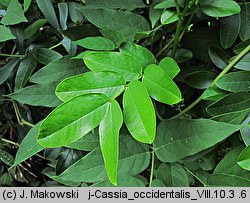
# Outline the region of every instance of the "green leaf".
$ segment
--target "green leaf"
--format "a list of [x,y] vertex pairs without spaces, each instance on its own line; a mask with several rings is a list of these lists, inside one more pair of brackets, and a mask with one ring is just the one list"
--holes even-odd
[[250,93],[242,92],[238,92],[240,93],[236,93],[230,94],[226,96],[222,99],[208,106],[206,110],[210,115],[214,116],[226,113],[234,112],[239,111],[244,111],[250,109]]
[[118,32],[111,30],[104,29],[100,30],[100,31],[104,37],[111,40],[116,46],[116,47],[120,47],[120,46],[125,40],[123,36]]
[[25,56],[26,57],[22,59],[17,71],[15,81],[15,90],[18,90],[24,87],[28,81],[32,73],[35,69],[37,65],[37,61],[36,60],[32,54],[29,54]]
[[133,40],[134,36],[137,32],[146,31],[150,29],[148,23],[144,17],[139,15],[138,14],[127,11],[123,11],[107,9],[84,9],[84,7],[80,8],[80,10],[89,21],[96,26],[102,29],[110,29],[118,32],[122,34],[122,36],[126,38],[128,40]]
[[54,107],[58,106],[61,102],[56,96],[55,94],[55,90],[57,83],[49,83],[47,84],[38,84],[26,87],[12,93],[6,96],[11,98],[21,103],[28,104],[33,106],[37,106]]
[[76,97],[62,104],[52,111],[45,119],[41,125],[39,129],[37,140],[39,144],[45,147],[49,148],[63,146],[68,145],[82,137],[95,127],[97,127],[107,111],[108,103],[107,105],[108,99],[105,95],[99,94],[89,94]]
[[205,61],[210,62],[210,58],[208,52],[209,48],[211,45],[218,46],[220,45],[219,33],[219,29],[214,26],[203,26],[197,28],[190,32],[185,34],[183,38],[183,47],[191,51],[194,57],[194,58]]
[[162,68],[156,65],[150,65],[145,69],[143,77],[143,83],[147,89],[151,97],[160,102],[171,105],[175,104],[181,101],[182,98],[181,93],[177,86],[168,75],[164,72]]
[[44,48],[34,49],[34,54],[37,59],[39,63],[46,65],[50,63],[58,60],[62,58],[63,56],[57,52],[55,51]]
[[162,12],[161,10],[158,10],[153,7],[153,5],[151,5],[149,9],[149,16],[151,23],[151,28],[154,28],[156,25],[159,19],[161,18]]
[[207,182],[207,186],[214,187],[249,187],[250,185],[250,180],[239,176],[236,176],[232,174],[213,174],[209,176],[208,177]]
[[91,52],[93,53],[86,54],[84,57],[84,61],[86,65],[90,70],[95,71],[114,71],[119,73],[127,80],[125,81],[130,81],[138,78],[141,73],[142,69],[142,68],[138,61],[131,56],[127,54],[116,52]]
[[137,140],[141,142],[150,144],[154,141],[155,137],[156,125],[156,117],[154,107],[146,89],[142,83],[138,81],[132,81],[128,86],[123,96],[124,120],[127,127],[132,136]]
[[166,25],[174,22],[178,20],[178,16],[176,12],[169,10],[165,10],[162,15],[161,18],[161,23],[164,25]]
[[250,71],[250,52],[247,54],[242,58],[241,59],[234,67],[238,69],[243,70]]
[[28,39],[37,34],[37,33],[40,29],[42,27],[47,23],[47,20],[45,19],[38,19],[26,28],[25,27],[24,34],[24,38],[25,40]]
[[153,54],[146,48],[142,46],[130,42],[123,44],[124,45],[120,48],[120,52],[123,53],[128,54],[135,58],[141,65],[144,70],[148,65],[157,63],[156,62],[156,60]]
[[214,17],[223,17],[230,16],[236,14],[240,12],[240,7],[235,1],[231,0],[201,0],[200,3],[201,9],[206,15]]
[[[80,183],[79,181],[74,182],[69,180],[67,181],[63,180],[59,177],[57,176],[55,171],[53,169],[49,168],[45,168],[42,172],[42,174],[46,175],[46,176],[55,181],[61,184],[71,187],[77,187],[81,184]],[[46,186],[48,186],[47,184]]]
[[188,187],[189,185],[188,177],[186,172],[183,167],[179,164],[178,163],[174,163],[164,164],[164,163],[160,165],[156,172],[156,177],[161,180],[162,180],[164,184],[168,187]]
[[14,162],[14,159],[12,155],[8,152],[7,151],[0,148],[0,159],[1,161],[9,166],[12,166]]
[[248,114],[249,110],[245,110],[243,111],[239,111],[227,113],[222,114],[212,117],[211,119],[216,121],[223,122],[231,124],[238,125],[242,123]]
[[57,160],[56,165],[56,169],[55,167],[56,174],[60,174],[64,172],[66,169],[72,165],[81,158],[82,158],[83,154],[81,152],[71,149],[66,149],[60,153],[60,155]]
[[51,0],[37,0],[37,4],[39,8],[45,17],[48,21],[55,29],[59,29],[60,28],[59,25],[57,17],[55,13],[55,12],[52,2],[51,4]]
[[187,49],[179,48],[176,50],[175,59],[177,63],[183,63],[188,61],[192,59],[193,58],[193,54],[192,51],[191,51]]
[[209,50],[209,55],[212,61],[218,68],[223,69],[227,66],[229,62],[230,56],[225,50],[220,48],[221,47],[214,46],[210,46],[208,52]]
[[53,82],[57,82],[62,80],[65,78],[84,72],[84,66],[81,60],[72,60],[66,56],[64,57],[59,59],[48,64],[31,76],[30,81],[31,82],[41,84],[45,84]]
[[108,9],[106,8],[118,9],[116,8],[123,9],[132,10],[137,8],[141,8],[145,7],[145,5],[142,1],[142,0],[107,0],[86,0],[86,6],[84,7],[91,8],[99,8]]
[[220,89],[216,86],[211,86],[213,87],[209,87],[203,92],[202,97],[203,100],[208,100],[217,101],[221,99],[227,95],[228,93],[225,91]]
[[32,127],[23,140],[20,145],[16,154],[15,161],[13,166],[17,166],[18,165],[22,162],[26,160],[34,155],[44,149],[44,148],[37,143],[36,138],[38,131],[42,121],[38,123],[33,127]]
[[242,41],[249,40],[250,38],[250,27],[249,23],[250,19],[250,11],[249,13],[250,6],[250,2],[245,2],[241,4],[240,3],[241,9],[241,14],[240,12],[241,18],[241,24],[240,31],[239,35],[242,40]]
[[104,94],[110,98],[117,96],[117,95],[124,87],[126,83],[124,78],[119,74],[115,72],[105,71],[101,72],[89,72],[79,75],[68,78],[62,81],[58,86],[56,90],[56,94],[62,101],[66,101],[73,98],[73,97],[78,96],[83,94],[94,93],[100,93]]
[[5,14],[2,19],[1,22],[3,25],[13,25],[18,24],[22,22],[28,22],[28,21],[24,15],[24,10],[23,12],[21,4],[17,1],[19,0],[11,0],[10,4],[9,4]]
[[102,37],[88,37],[81,39],[73,42],[73,43],[78,45],[87,49],[94,50],[114,50],[116,47],[114,43],[109,39]]
[[95,135],[92,131],[88,133],[81,138],[74,142],[68,145],[67,147],[79,150],[87,151],[91,151],[99,147],[99,137],[96,133]]
[[233,50],[235,54],[238,54],[246,48],[250,43],[250,39],[242,42],[241,42],[234,46]]
[[232,92],[250,91],[250,72],[246,71],[238,71],[240,72],[235,72],[229,73],[220,78],[216,84],[218,87],[224,90]]
[[156,179],[155,178],[152,182],[151,187],[166,187],[162,180]]
[[249,172],[241,168],[237,163],[238,158],[244,147],[245,146],[241,145],[230,150],[226,155],[217,165],[214,171],[214,174],[226,174],[240,176],[248,178],[250,177]]
[[250,118],[250,114],[248,114],[248,115],[245,119],[242,124],[247,125],[248,123],[248,126],[243,127],[240,131],[241,132],[241,136],[246,146],[249,146],[250,144],[250,126],[249,128]]
[[16,38],[7,27],[0,25],[0,42],[2,42],[13,39],[17,39]]
[[[124,176],[122,176],[118,177],[117,181],[117,185],[115,186],[120,187],[145,187],[145,185],[143,181],[138,178],[132,176],[126,175]],[[96,183],[90,186],[95,187],[114,187],[114,185],[108,180],[104,180],[106,181],[103,181]]]
[[239,14],[238,14],[227,17],[219,19],[221,20],[220,33],[220,40],[222,47],[226,49],[232,46],[233,44],[236,40],[238,36],[240,30],[241,24],[241,19]]
[[12,59],[14,60],[9,61],[6,65],[0,68],[0,85],[4,83],[9,77],[11,74],[11,73],[18,63],[19,61],[16,59]]
[[[142,144],[136,141],[130,136],[126,135],[122,135],[120,138],[119,153],[118,176],[118,185],[119,183],[119,177],[122,177],[126,175],[134,176],[142,172],[148,167],[150,159],[150,154],[147,145]],[[104,163],[101,153],[101,149],[96,149],[88,154],[82,158],[77,162],[66,170],[65,172],[60,175],[60,178],[66,180],[86,182],[97,182],[107,180],[107,175],[105,170]]]
[[32,0],[24,0],[24,4],[23,5],[25,13],[29,8],[31,4]]
[[172,119],[159,123],[157,130],[157,135],[155,141],[153,145],[155,150],[156,155],[161,161],[166,162],[175,162],[188,156],[193,155],[201,151],[213,146],[222,141],[229,136],[240,129],[242,127],[238,125],[233,125],[225,123],[213,121],[208,119],[199,119],[195,120],[179,119]]
[[193,72],[184,77],[184,82],[188,84],[190,86],[194,88],[201,89],[205,89],[209,87],[216,77],[217,76],[214,72],[210,71],[197,71]]
[[[176,6],[175,1],[176,0],[170,0],[166,1],[163,1],[155,6],[154,8],[157,9],[164,9],[171,8]],[[180,7],[183,7],[185,4],[185,0],[178,0],[178,3]]]
[[198,163],[201,169],[208,171],[213,170],[216,166],[218,158],[217,155],[217,151],[213,150],[215,151],[213,151],[209,153],[208,153],[202,157],[198,159]]
[[82,4],[74,2],[70,2],[68,3],[69,9],[69,15],[72,21],[73,22],[78,25],[83,20],[83,16],[81,12],[77,9],[77,8]]
[[104,161],[107,174],[111,183],[115,185],[117,185],[117,176],[118,164],[119,142],[119,132],[123,122],[123,115],[119,105],[117,101],[114,100],[109,104],[109,108],[107,113],[103,119],[100,124],[99,130],[100,138],[100,145]]
[[60,18],[59,17],[60,21],[60,25],[62,29],[62,30],[66,30],[67,29],[67,25],[68,11],[68,4],[66,3],[58,3],[59,14]]
[[250,171],[250,146],[249,146],[245,148],[241,153],[238,158],[237,162],[241,168],[242,168],[246,170]]
[[166,57],[162,59],[159,63],[159,65],[171,79],[175,78],[178,74],[180,71],[180,69],[178,65],[174,59],[170,57]]
[[211,186],[249,186],[250,184],[250,178],[249,171],[242,169],[237,163],[238,158],[240,154],[244,148],[241,144],[240,146],[236,147],[228,152],[225,157],[221,160],[214,170],[214,174],[208,176],[208,185]]

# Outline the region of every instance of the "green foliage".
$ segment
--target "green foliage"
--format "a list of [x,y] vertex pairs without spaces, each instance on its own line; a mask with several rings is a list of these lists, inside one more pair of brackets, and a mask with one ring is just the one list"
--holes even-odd
[[0,5],[1,9],[0,26],[0,186],[91,186],[108,187],[112,186],[165,187],[213,186],[227,187],[250,186],[250,74],[250,31],[249,1],[223,0],[157,0],[153,1],[135,0],[96,0],[74,1],[36,0],[12,1],[1,0]]

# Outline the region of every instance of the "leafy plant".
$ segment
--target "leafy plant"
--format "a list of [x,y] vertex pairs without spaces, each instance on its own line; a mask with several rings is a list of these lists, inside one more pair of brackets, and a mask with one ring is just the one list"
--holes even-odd
[[119,0],[115,1],[101,0],[70,1],[40,0],[8,1],[0,0],[0,46],[1,50],[0,87],[0,130],[1,134],[0,151],[0,185],[7,186],[23,185],[30,186],[52,186],[56,185],[77,186],[180,186],[250,186],[250,155],[249,151],[250,139],[249,119],[250,115],[250,77],[249,73],[250,41],[250,19],[249,12],[250,2],[229,0],[145,0]]

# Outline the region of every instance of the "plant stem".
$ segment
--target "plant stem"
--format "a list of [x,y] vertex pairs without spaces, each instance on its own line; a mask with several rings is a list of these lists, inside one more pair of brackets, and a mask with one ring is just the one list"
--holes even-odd
[[[246,48],[237,55],[228,65],[215,79],[210,85],[209,87],[213,87],[221,77],[222,77],[229,71],[230,71],[231,68],[234,67],[235,64],[250,51],[250,43]],[[194,101],[194,102],[181,112],[170,119],[181,117],[180,116],[184,114],[190,110],[194,107],[202,100],[203,96],[203,93],[199,98]]]
[[[6,143],[13,145],[17,147],[19,147],[21,146],[17,143],[10,140],[4,138],[0,138],[0,140],[1,140]],[[45,160],[47,160],[45,157],[39,154],[36,154],[34,155]]]
[[22,118],[21,122],[24,126],[25,125],[32,127],[35,125],[31,123],[23,119]]
[[202,180],[191,171],[187,168],[183,166],[190,174],[194,177],[205,187],[207,186]]
[[51,50],[61,45],[62,43],[63,42],[59,42],[59,43],[49,48],[49,50]]
[[179,20],[178,20],[176,32],[174,38],[174,42],[173,49],[171,53],[171,57],[174,58],[177,48],[178,44],[179,44],[179,40],[181,32],[181,30],[183,23],[184,17],[185,17],[187,13],[189,8],[189,4],[190,0],[187,0],[186,4],[182,13],[178,14],[178,12],[181,12],[177,10],[179,10],[179,5],[177,0],[175,0],[176,8],[178,16],[179,16]]
[[157,53],[156,58],[157,58],[168,48],[169,48],[170,45],[174,42],[174,38],[172,38],[161,50]]
[[154,150],[153,148],[152,153],[151,167],[150,178],[149,187],[153,186],[152,185],[153,178],[154,174],[154,163],[155,157]]
[[1,138],[1,140],[5,142],[13,145],[19,147],[19,144],[12,141],[8,140],[4,138]]
[[7,57],[14,57],[21,58],[26,56],[24,55],[17,55],[9,54],[5,54],[1,53],[0,56]]

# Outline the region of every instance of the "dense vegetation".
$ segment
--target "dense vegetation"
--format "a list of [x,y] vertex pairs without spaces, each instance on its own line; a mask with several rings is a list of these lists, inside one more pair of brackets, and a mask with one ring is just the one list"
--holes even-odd
[[218,0],[60,0],[0,0],[0,151],[0,186],[163,186],[250,186],[250,47],[250,1]]

